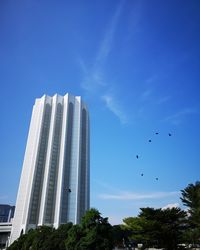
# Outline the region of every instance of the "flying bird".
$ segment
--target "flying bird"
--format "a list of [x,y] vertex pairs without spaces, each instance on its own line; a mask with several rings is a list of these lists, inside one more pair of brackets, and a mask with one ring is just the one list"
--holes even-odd
[[148,141],[151,142],[151,140]]
[[136,156],[137,160],[139,157],[137,154]]
[[158,178],[155,179],[158,180]]
[[69,187],[68,192],[71,192],[71,189]]
[[169,133],[167,134],[170,136],[173,134]]
[[158,135],[160,133],[157,132],[154,134]]
[[141,176],[145,175],[143,174],[142,172]]

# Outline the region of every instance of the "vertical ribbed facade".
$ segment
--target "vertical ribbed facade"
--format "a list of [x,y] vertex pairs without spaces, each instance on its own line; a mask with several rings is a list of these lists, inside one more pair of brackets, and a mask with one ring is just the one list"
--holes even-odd
[[45,95],[41,98],[36,100],[33,110],[22,171],[18,192],[16,206],[11,235],[11,243],[19,237],[23,233],[27,232],[30,228],[34,228],[40,225],[50,225],[57,228],[59,225],[68,222],[79,223],[82,216],[89,207],[90,194],[89,183],[89,117],[87,108],[79,96],[74,96],[67,94],[63,96],[56,95],[50,97]]

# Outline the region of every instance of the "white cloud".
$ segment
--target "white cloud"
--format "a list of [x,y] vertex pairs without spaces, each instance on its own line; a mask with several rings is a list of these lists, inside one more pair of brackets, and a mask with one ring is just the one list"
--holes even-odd
[[102,99],[105,103],[107,108],[117,116],[122,124],[126,124],[128,121],[126,116],[122,111],[120,107],[112,95],[104,95],[103,97],[102,95]]
[[179,203],[174,203],[170,204],[165,205],[167,206],[162,207],[162,210],[170,208],[169,209],[173,208],[177,208],[180,207]]
[[198,114],[197,110],[194,108],[186,108],[178,112],[163,119],[163,121],[167,122],[171,122],[173,124],[177,125],[181,123],[183,118],[186,116],[193,114]]
[[99,198],[106,200],[133,200],[150,199],[159,199],[167,197],[176,196],[180,194],[180,192],[175,191],[173,192],[161,192],[143,193],[126,192],[122,192],[118,194],[101,194],[100,193]]
[[109,218],[109,223],[112,225],[116,225],[123,224],[123,218],[126,218],[122,216],[115,216],[111,215],[107,217]]

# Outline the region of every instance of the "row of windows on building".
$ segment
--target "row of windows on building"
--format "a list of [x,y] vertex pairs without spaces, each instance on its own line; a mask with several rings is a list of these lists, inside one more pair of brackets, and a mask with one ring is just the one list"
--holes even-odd
[[[76,194],[74,193],[70,195],[71,189],[76,190],[74,185],[76,178],[76,173],[75,169],[70,170],[70,165],[78,158],[73,157],[74,151],[72,144],[72,135],[75,139],[76,134],[71,134],[76,131],[77,125],[73,126],[74,107],[72,103],[69,103],[68,110],[68,120],[66,137],[66,149],[64,163],[64,175],[63,196],[61,210],[62,208],[61,219],[61,223],[65,223],[73,215],[75,207],[75,197],[72,197]],[[46,103],[43,118],[38,157],[36,165],[36,172],[34,181],[32,198],[30,211],[29,224],[37,224],[38,222],[39,213],[41,198],[42,186],[44,175],[44,171],[46,160],[46,156],[49,136],[50,124],[52,109],[50,105]],[[50,163],[50,169],[48,183],[48,188],[45,212],[45,223],[49,224],[53,223],[54,211],[54,207],[56,196],[56,191],[58,171],[59,158],[61,133],[62,129],[63,110],[63,106],[58,102],[56,109],[56,115],[53,136],[52,149]],[[81,192],[85,192],[85,175],[84,177],[86,166],[86,143],[86,125],[87,113],[84,108],[82,111],[82,142],[83,140],[81,151],[81,177],[82,181]],[[80,201],[83,212],[84,212],[84,207],[85,200],[81,199]],[[69,176],[71,176],[71,183],[69,183]],[[70,192],[65,192],[65,189],[70,191]],[[70,207],[67,205],[70,204]]]

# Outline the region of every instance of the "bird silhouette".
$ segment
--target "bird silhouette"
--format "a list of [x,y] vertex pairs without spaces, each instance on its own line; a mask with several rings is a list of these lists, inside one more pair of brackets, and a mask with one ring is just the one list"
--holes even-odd
[[154,134],[158,135],[160,133],[157,132]]
[[151,140],[148,141],[151,142]]
[[71,189],[69,187],[68,192],[71,192]]
[[139,157],[137,154],[136,156],[137,160]]
[[169,133],[167,134],[170,136],[173,134]]
[[155,179],[158,180],[158,178]]
[[141,176],[145,175],[143,174],[142,172]]

